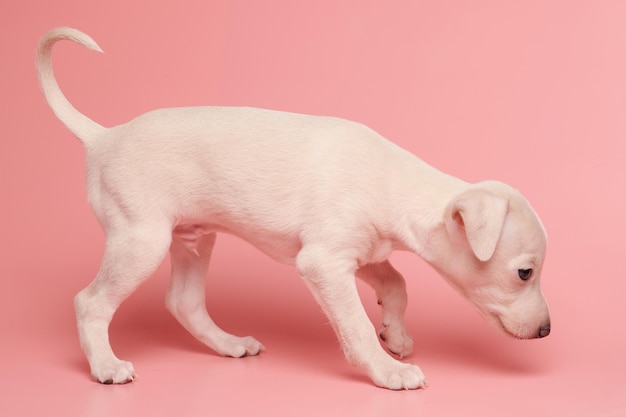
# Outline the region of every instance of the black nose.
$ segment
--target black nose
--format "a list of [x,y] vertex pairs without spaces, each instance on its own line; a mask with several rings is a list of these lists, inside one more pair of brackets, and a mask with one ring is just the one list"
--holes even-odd
[[538,333],[538,337],[541,338],[548,336],[550,334],[550,330],[551,330],[550,324],[548,324],[541,327],[540,328]]

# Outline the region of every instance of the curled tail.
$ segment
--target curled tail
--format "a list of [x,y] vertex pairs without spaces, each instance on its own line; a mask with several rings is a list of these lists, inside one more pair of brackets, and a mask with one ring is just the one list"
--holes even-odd
[[41,40],[37,52],[37,67],[40,84],[44,95],[49,105],[55,114],[66,126],[72,133],[80,139],[82,143],[86,145],[89,141],[97,136],[104,128],[74,108],[64,95],[61,90],[55,78],[52,67],[51,58],[52,49],[55,43],[60,40],[71,40],[88,48],[95,51],[102,52],[99,46],[87,35],[75,29],[64,27],[50,30]]

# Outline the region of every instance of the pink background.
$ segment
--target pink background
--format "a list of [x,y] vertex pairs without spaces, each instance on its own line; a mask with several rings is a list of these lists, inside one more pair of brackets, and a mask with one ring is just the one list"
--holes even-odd
[[[625,257],[624,252],[626,157],[626,1],[396,1],[392,2],[319,0],[211,1],[56,0],[52,1],[4,1],[0,7],[0,281],[0,415],[110,416],[115,415],[454,416],[581,416],[614,417],[626,415]],[[117,354],[133,361],[141,379],[128,386],[103,386],[92,382],[77,340],[72,303],[73,295],[90,281],[98,269],[104,238],[87,205],[84,188],[84,155],[80,144],[57,121],[40,95],[33,64],[38,37],[57,25],[73,25],[92,35],[107,53],[103,56],[67,43],[55,49],[55,66],[61,86],[75,106],[104,125],[114,125],[153,108],[186,105],[249,105],[307,113],[335,115],[363,122],[437,167],[467,180],[500,179],[518,187],[534,205],[549,232],[549,249],[542,284],[552,312],[552,335],[540,341],[517,341],[498,333],[416,256],[397,254],[391,259],[407,278],[410,295],[408,326],[416,341],[416,353],[408,360],[420,364],[432,386],[424,391],[395,392],[379,389],[344,361],[330,327],[293,269],[270,260],[245,243],[224,235],[218,239],[207,296],[211,313],[224,328],[239,335],[254,334],[268,347],[260,357],[237,360],[218,357],[182,330],[163,307],[169,265],[131,297],[116,316],[110,332]],[[380,316],[372,292],[362,286],[363,301],[377,326]]]

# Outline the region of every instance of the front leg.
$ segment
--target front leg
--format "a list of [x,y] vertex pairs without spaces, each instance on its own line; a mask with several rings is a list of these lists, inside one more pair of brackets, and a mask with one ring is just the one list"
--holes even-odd
[[419,367],[398,361],[387,354],[380,345],[374,329],[361,303],[356,287],[355,278],[356,262],[339,256],[336,252],[328,251],[319,246],[305,246],[298,255],[296,264],[301,275],[331,322],[346,356],[351,363],[365,370],[376,385],[395,390],[424,388],[426,384],[424,376]]
[[372,287],[375,291],[382,309],[382,327],[379,332],[379,336],[386,344],[390,352],[394,353],[402,358],[411,354],[413,347],[413,341],[406,329],[404,319],[407,302],[406,286],[403,276],[387,261],[379,263],[366,265],[362,267],[357,271],[356,275]]

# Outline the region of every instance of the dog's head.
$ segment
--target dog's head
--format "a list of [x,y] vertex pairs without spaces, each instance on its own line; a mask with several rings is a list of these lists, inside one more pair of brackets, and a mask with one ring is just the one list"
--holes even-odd
[[540,280],[546,249],[546,234],[537,216],[527,201],[516,191],[502,183],[486,182],[477,184],[454,198],[446,208],[443,229],[447,248],[440,252],[437,267],[452,285],[471,301],[487,320],[514,337],[527,339],[547,336],[550,332],[549,311],[540,287]]

